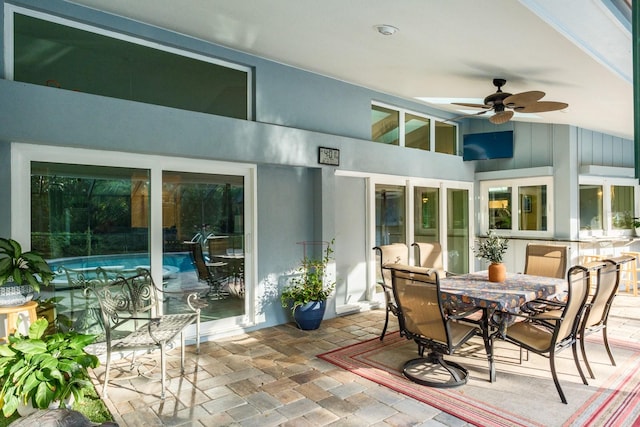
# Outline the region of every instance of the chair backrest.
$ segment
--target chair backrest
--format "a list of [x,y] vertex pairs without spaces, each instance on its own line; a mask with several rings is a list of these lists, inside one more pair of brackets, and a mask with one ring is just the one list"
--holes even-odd
[[392,278],[392,287],[395,299],[399,309],[398,317],[401,330],[401,334],[410,338],[415,337],[426,338],[433,344],[444,349],[446,353],[450,353],[450,335],[440,297],[439,277],[436,270],[420,267],[397,264],[385,264],[384,268],[390,271]]
[[588,328],[604,323],[606,320],[612,303],[617,291],[619,283],[621,265],[632,260],[634,257],[623,256],[604,260],[604,267],[599,270],[597,275],[595,292],[591,298],[588,305],[588,309],[585,315],[583,327]]
[[189,249],[192,261],[196,268],[196,271],[198,275],[198,279],[205,281],[209,279],[209,271],[206,265],[203,252],[202,247],[199,242],[185,242]]
[[408,260],[409,254],[407,245],[403,243],[396,243],[394,244],[377,246],[373,248],[376,252],[378,256],[377,263],[384,285],[390,289],[391,287],[391,274],[389,270],[382,268],[388,264],[398,264],[407,265],[409,264]]
[[568,338],[575,339],[576,337],[580,319],[586,303],[591,283],[591,272],[599,269],[602,265],[591,268],[577,265],[570,268],[567,274],[568,288],[568,294],[567,301],[562,314],[562,321],[557,324],[555,333],[556,337],[555,342],[559,343]]
[[[106,341],[110,343],[112,330],[130,321],[131,317],[147,319],[158,315],[159,304],[158,291],[148,270],[139,269],[136,275],[126,277],[122,276],[106,285],[87,288],[84,292],[88,295],[92,294],[96,296],[99,303],[102,315],[102,320]],[[134,323],[136,330],[139,322],[137,319]]]
[[216,236],[214,237],[209,237],[207,240],[209,255],[211,257],[215,255],[226,255],[230,243],[229,236]]
[[526,248],[526,256],[524,273],[526,274],[549,277],[564,278],[566,273],[568,253],[569,249],[568,246],[560,245],[533,244],[529,243]]
[[439,242],[415,242],[411,245],[416,249],[416,266],[431,268],[441,271],[443,270],[443,263],[442,248]]

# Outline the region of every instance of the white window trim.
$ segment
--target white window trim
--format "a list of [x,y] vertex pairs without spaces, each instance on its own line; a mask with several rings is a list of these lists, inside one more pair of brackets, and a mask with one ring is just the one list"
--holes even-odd
[[[435,122],[445,123],[445,119],[403,108],[377,101],[372,101],[372,106],[376,106],[392,110],[399,113],[399,125],[398,129],[399,135],[398,141],[400,147],[405,147],[405,114],[409,114],[430,120],[430,124],[429,128],[430,132],[430,145],[429,150],[422,150],[435,153],[435,131],[436,129]],[[456,144],[454,148],[455,154],[441,153],[439,154],[458,155],[459,141],[459,125],[456,123],[447,123],[456,128]]]
[[603,237],[626,236],[631,236],[635,235],[635,230],[630,229],[626,230],[621,230],[613,229],[612,225],[613,223],[611,203],[611,186],[625,186],[634,188],[634,217],[640,216],[640,188],[637,184],[637,180],[633,178],[601,177],[587,176],[581,175],[579,178],[579,185],[598,185],[602,187],[603,191],[602,199],[603,201],[603,228],[600,230],[580,230],[579,232],[581,237],[590,237],[594,236]]
[[247,95],[247,120],[253,120],[252,114],[253,110],[252,101],[253,97],[252,76],[252,68],[185,50],[179,49],[158,43],[90,25],[21,7],[5,3],[4,16],[4,47],[5,79],[14,80],[14,14],[16,13],[63,25],[73,28],[148,47],[209,63],[244,72],[246,73]]
[[[492,187],[511,187],[511,206],[519,210],[516,212],[512,212],[512,226],[511,230],[500,229],[494,231],[499,235],[515,237],[533,237],[546,238],[553,237],[554,233],[554,197],[553,176],[539,176],[534,177],[511,179],[507,179],[480,181],[480,197],[479,210],[478,214],[479,218],[480,229],[483,234],[487,232],[489,228],[488,205],[488,190]],[[547,230],[542,231],[526,230],[518,230],[518,219],[520,214],[518,200],[518,188],[524,186],[541,186],[546,184],[547,190]]]
[[257,166],[253,164],[233,163],[187,158],[74,148],[11,143],[11,234],[13,238],[23,242],[24,251],[31,249],[31,202],[30,193],[31,162],[43,162],[145,169],[150,171],[151,204],[150,237],[151,271],[154,281],[161,284],[163,243],[162,228],[162,170],[183,172],[242,176],[244,180],[245,250],[245,315],[233,317],[203,323],[202,336],[239,333],[245,328],[256,324],[256,304],[259,298],[256,279],[257,267]]

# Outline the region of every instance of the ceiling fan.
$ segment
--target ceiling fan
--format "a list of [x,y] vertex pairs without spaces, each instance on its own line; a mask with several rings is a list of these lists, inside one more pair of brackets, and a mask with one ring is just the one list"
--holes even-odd
[[492,83],[498,88],[496,92],[484,98],[484,104],[462,103],[452,103],[456,105],[475,108],[481,108],[485,110],[473,115],[481,115],[493,110],[495,114],[488,119],[492,124],[502,124],[507,122],[513,117],[514,112],[523,113],[535,113],[559,110],[569,107],[567,103],[551,101],[540,101],[546,94],[541,91],[531,91],[514,94],[501,91],[501,87],[506,84],[506,79],[495,78]]

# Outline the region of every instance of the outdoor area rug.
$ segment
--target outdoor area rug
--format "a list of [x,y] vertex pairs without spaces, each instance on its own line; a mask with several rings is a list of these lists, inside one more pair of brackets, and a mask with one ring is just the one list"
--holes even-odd
[[419,385],[404,378],[400,370],[406,361],[418,357],[416,344],[401,337],[397,331],[386,336],[382,342],[377,338],[318,355],[321,359],[455,416],[473,425],[487,426],[640,426],[640,344],[610,340],[617,366],[611,366],[600,337],[596,334],[587,340],[587,354],[596,379],[589,379],[589,386],[583,384],[576,369],[570,347],[556,355],[558,377],[568,401],[566,405],[562,403],[553,383],[548,359],[529,353],[520,365],[518,347],[496,339],[496,383],[488,382],[488,364],[482,340],[474,338],[469,346],[464,347],[454,356],[445,356],[445,359],[458,362],[469,370],[469,381],[465,386],[449,389],[438,389]]

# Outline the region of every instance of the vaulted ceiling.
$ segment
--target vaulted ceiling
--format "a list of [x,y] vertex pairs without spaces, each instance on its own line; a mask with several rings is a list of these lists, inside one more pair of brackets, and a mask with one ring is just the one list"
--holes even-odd
[[[494,92],[493,77],[508,80],[502,90],[512,93],[537,90],[547,93],[543,100],[567,102],[570,106],[562,111],[516,115],[513,120],[568,124],[633,139],[632,41],[629,21],[624,6],[627,0],[408,0],[181,0],[74,0],[73,2],[140,21],[331,77],[440,108],[446,118],[480,110],[450,106],[449,101],[480,103],[484,97]],[[399,30],[393,35],[383,35],[375,27],[381,24],[391,25]],[[487,114],[476,118],[486,120]]]

